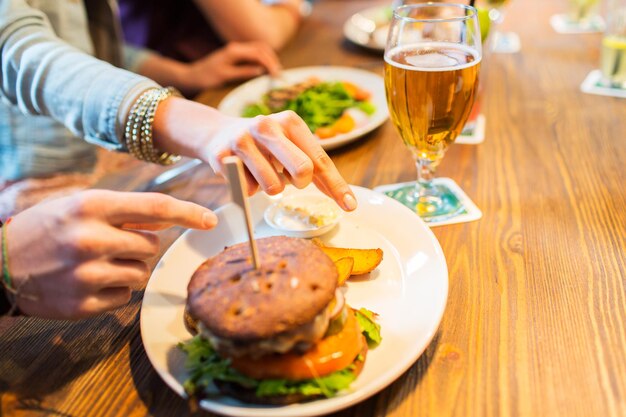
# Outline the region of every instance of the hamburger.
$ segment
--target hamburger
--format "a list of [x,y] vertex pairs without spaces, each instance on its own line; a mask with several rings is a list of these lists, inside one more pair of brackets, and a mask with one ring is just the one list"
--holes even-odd
[[186,366],[190,375],[185,384],[186,391],[192,396],[200,398],[209,395],[212,383],[223,393],[246,402],[281,405],[333,396],[339,391],[347,388],[360,372],[366,358],[368,346],[379,342],[378,327],[371,312],[364,309],[357,311],[347,306],[337,283],[338,274],[334,263],[322,250],[308,240],[281,236],[257,239],[260,267],[254,270],[247,242],[234,245],[204,262],[193,275],[188,285],[186,325],[196,336],[180,346],[187,354]]

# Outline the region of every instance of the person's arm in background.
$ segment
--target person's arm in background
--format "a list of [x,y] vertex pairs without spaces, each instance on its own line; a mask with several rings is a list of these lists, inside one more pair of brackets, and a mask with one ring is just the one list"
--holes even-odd
[[293,36],[299,27],[300,17],[299,11],[304,0],[282,0],[271,5],[258,0],[241,0],[235,1],[213,0],[194,0],[196,4],[208,21],[225,40],[232,41],[264,41],[276,50],[281,49]]
[[194,62],[186,63],[162,56],[148,50],[127,45],[124,46],[125,67],[131,71],[145,76],[163,85],[171,85],[182,91],[187,96],[192,96],[206,89],[218,87],[230,82],[253,78],[266,73],[274,76],[278,74],[281,68],[279,60],[272,48],[263,42],[230,42],[229,44]]

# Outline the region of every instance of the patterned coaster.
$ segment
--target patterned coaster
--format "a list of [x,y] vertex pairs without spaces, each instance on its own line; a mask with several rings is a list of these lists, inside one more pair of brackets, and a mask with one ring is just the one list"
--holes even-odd
[[480,114],[475,120],[467,123],[463,129],[460,135],[456,138],[455,143],[458,144],[473,144],[471,145],[479,144],[483,142],[485,137],[485,126],[486,120],[484,115]]
[[560,14],[554,15],[550,18],[550,23],[555,32],[562,34],[573,34],[590,33],[603,32],[605,29],[605,23],[603,18],[599,15],[595,15],[584,22],[574,22],[570,20],[566,14]]
[[583,82],[580,87],[581,91],[585,93],[608,96],[623,98],[626,98],[626,89],[623,88],[607,86],[602,83],[602,72],[599,70],[592,70],[588,75]]
[[[480,210],[460,187],[452,179],[442,177],[433,179],[434,185],[444,186],[451,190],[457,200],[461,203],[462,207],[459,213],[450,218],[442,220],[431,220],[423,219],[429,227],[441,226],[445,225],[468,222],[480,219],[483,213]],[[413,185],[413,182],[406,182],[375,187],[374,190],[395,199],[400,195],[407,192],[409,187]],[[413,210],[415,208],[408,207]]]
[[513,32],[495,32],[491,41],[491,51],[494,53],[518,53],[521,49],[521,41],[518,34]]

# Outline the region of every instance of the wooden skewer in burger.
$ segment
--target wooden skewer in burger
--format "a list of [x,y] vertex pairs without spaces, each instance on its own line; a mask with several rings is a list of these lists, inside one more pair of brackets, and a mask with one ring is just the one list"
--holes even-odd
[[[197,335],[180,347],[187,353],[187,367],[191,376],[184,386],[190,395],[205,397],[211,381],[223,393],[247,402],[267,404],[287,404],[331,396],[348,387],[361,371],[369,345],[363,334],[362,323],[372,318],[345,305],[343,294],[337,287],[338,273],[334,263],[321,249],[308,240],[279,236],[254,240],[249,216],[249,241],[234,245],[204,262],[193,275],[188,286],[187,323]],[[245,186],[241,178],[241,163],[235,160],[237,179],[229,178],[230,185],[239,188],[233,192],[233,199],[246,213]]]

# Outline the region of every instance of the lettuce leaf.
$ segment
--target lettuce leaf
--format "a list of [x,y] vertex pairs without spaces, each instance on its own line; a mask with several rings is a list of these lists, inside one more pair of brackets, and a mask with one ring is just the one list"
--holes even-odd
[[349,367],[344,369],[319,378],[299,381],[291,381],[283,379],[267,380],[261,380],[255,394],[260,397],[266,396],[285,395],[298,393],[310,396],[317,395],[323,395],[327,397],[332,397],[339,391],[347,389],[356,377],[352,366]]
[[242,113],[242,117],[255,117],[261,115],[268,115],[272,113],[271,109],[264,103],[260,102],[261,103],[255,103],[248,105],[243,109]]
[[297,113],[305,122],[313,133],[319,128],[332,125],[341,117],[345,110],[352,108],[357,108],[369,115],[373,114],[376,110],[374,105],[368,101],[360,101],[356,100],[350,95],[341,82],[322,82],[312,87],[307,89],[291,100],[287,101],[283,107],[279,108],[270,108],[266,103],[267,95],[259,102],[251,104],[245,107],[242,113],[242,117],[253,117],[259,115],[265,115],[286,110],[291,110]]
[[235,382],[247,388],[255,388],[258,384],[257,380],[248,377],[238,372],[230,366],[230,360],[221,358],[215,351],[209,342],[199,335],[186,342],[178,345],[187,355],[185,362],[185,367],[189,371],[190,375],[189,379],[184,383],[184,388],[189,395],[193,395],[198,392],[204,391],[214,379],[231,382]]
[[283,395],[298,393],[310,396],[315,395],[324,395],[328,397],[334,396],[338,391],[349,388],[352,381],[356,378],[353,365],[320,378],[297,381],[292,381],[281,379],[255,380],[244,375],[230,367],[230,360],[221,358],[215,351],[209,341],[198,335],[188,341],[177,346],[187,354],[185,366],[190,375],[183,385],[186,391],[190,396],[205,391],[211,382],[215,380],[234,382],[251,389],[256,389],[256,395],[260,397],[266,396]]
[[368,115],[370,115],[374,114],[376,110],[375,105],[368,101],[359,101],[355,103],[355,107],[362,111]]
[[381,337],[380,331],[381,325],[375,322],[376,314],[368,309],[362,308],[355,311],[356,317],[359,324],[367,340],[368,346],[370,348],[374,348],[379,345],[382,340],[382,335]]

